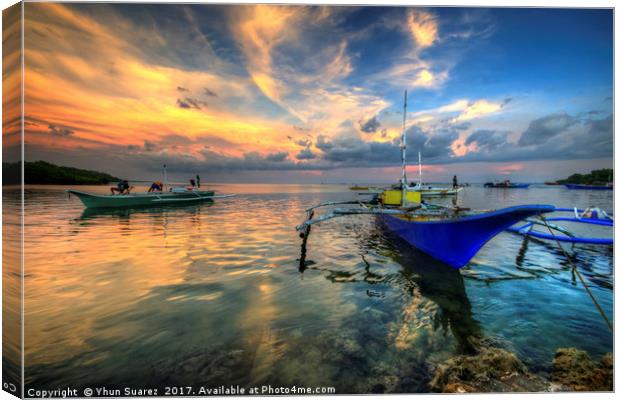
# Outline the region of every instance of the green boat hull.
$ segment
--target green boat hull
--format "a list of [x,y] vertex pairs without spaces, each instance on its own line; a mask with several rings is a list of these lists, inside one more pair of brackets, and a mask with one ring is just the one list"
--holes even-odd
[[67,192],[78,197],[87,208],[116,208],[169,205],[209,201],[213,199],[214,195],[214,191],[190,191],[182,193],[143,193],[124,195],[105,195],[83,192],[75,190],[67,190]]

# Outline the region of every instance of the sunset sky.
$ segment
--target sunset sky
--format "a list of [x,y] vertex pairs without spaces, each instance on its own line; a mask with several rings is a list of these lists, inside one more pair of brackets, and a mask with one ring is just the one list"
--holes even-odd
[[54,4],[27,3],[25,7],[25,95],[26,159],[100,170],[132,179],[159,178],[162,164],[167,164],[171,175],[180,179],[199,172],[205,181],[280,182],[376,182],[398,180],[399,150],[404,89],[410,91],[407,118],[409,161],[414,165],[421,150],[427,181],[447,180],[456,173],[462,181],[483,181],[502,178],[535,182],[612,165],[613,139],[613,16],[611,10],[358,7]]

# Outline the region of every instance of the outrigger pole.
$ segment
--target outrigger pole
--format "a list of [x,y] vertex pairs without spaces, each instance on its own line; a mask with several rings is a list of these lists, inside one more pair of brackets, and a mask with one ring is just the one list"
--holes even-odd
[[407,92],[405,89],[404,98],[403,126],[402,130],[401,143],[401,152],[402,172],[401,185],[402,195],[401,204],[404,208],[406,205],[407,186],[406,167],[406,123],[407,101]]

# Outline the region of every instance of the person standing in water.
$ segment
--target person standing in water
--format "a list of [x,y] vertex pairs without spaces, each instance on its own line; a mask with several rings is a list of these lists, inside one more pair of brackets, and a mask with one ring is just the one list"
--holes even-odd
[[200,177],[197,173],[196,178],[197,187],[200,188]]
[[458,182],[457,177],[458,176],[454,175],[452,181],[453,185],[453,189],[457,189],[458,187]]

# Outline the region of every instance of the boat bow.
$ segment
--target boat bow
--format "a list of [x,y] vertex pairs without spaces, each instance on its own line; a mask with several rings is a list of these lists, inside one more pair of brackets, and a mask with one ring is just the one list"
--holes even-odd
[[455,268],[460,268],[469,262],[482,247],[491,239],[504,230],[520,221],[533,216],[554,211],[555,207],[551,205],[521,205],[479,214],[432,221],[421,221],[401,216],[384,215],[383,220],[388,227],[405,240],[415,247]]

